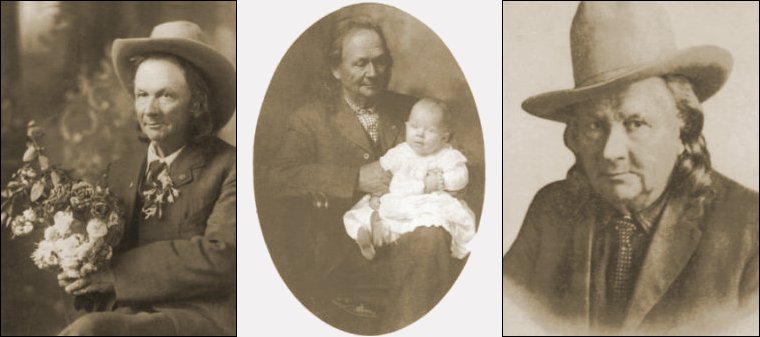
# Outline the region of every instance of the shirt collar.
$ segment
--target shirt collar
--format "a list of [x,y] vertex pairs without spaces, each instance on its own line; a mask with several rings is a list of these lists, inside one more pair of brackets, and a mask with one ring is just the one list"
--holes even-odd
[[171,154],[164,157],[160,157],[157,152],[155,147],[157,146],[155,142],[151,142],[148,147],[147,156],[147,162],[150,163],[156,160],[165,163],[169,168],[172,163],[179,155],[186,146],[183,146]]
[[[656,201],[647,207],[639,211],[633,213],[632,216],[636,221],[644,232],[648,235],[652,234],[669,199],[669,194],[666,190]],[[616,210],[606,202],[602,201],[604,211],[603,211],[601,219],[603,219],[603,224],[611,223],[612,217],[621,216],[620,212]],[[602,199],[597,196],[600,200]]]
[[359,104],[354,103],[351,99],[344,95],[344,97],[343,95],[344,100],[351,109],[353,111],[358,115],[365,114],[372,114],[376,113],[376,104],[371,107],[367,108],[363,108],[358,105]]

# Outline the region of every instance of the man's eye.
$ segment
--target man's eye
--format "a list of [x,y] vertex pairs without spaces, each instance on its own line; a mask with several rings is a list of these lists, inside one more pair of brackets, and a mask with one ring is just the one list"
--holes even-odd
[[647,125],[648,124],[644,121],[640,120],[629,120],[625,122],[625,127],[630,130],[635,130]]
[[597,121],[593,122],[590,122],[586,124],[586,129],[590,131],[594,131],[601,130],[602,128],[602,123]]
[[173,94],[169,93],[163,93],[161,97],[166,98],[173,98],[174,96]]
[[147,95],[147,93],[143,92],[139,92],[135,94],[136,97],[140,97],[140,98],[148,96]]
[[367,65],[368,63],[368,61],[366,60],[360,60],[355,63],[355,65],[359,67],[363,67]]

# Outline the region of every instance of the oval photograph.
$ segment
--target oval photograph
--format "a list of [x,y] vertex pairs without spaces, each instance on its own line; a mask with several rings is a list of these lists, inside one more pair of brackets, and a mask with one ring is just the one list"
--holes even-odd
[[294,42],[280,62],[267,91],[257,125],[254,147],[254,173],[255,195],[261,226],[271,257],[285,283],[302,304],[323,321],[339,329],[355,334],[378,335],[404,328],[429,313],[453,285],[471,253],[469,243],[477,233],[484,192],[484,153],[482,132],[475,103],[465,77],[447,46],[429,27],[398,8],[376,4],[360,4],[342,8],[315,22]]

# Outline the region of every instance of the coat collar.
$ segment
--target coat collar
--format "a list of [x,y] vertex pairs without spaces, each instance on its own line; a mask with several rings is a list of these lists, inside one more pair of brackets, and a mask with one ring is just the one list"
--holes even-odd
[[191,143],[183,150],[175,160],[170,169],[170,175],[175,188],[180,188],[179,187],[189,183],[197,176],[197,169],[204,166],[206,164],[209,154],[206,147],[198,143]]
[[[343,98],[339,96],[334,102],[335,108],[337,110],[336,121],[340,133],[350,141],[368,152],[376,152],[375,146],[365,131],[364,128],[354,112]],[[393,118],[393,112],[388,110],[391,106],[384,103],[384,99],[381,97],[376,108],[378,113],[380,134],[379,141],[382,152],[394,146],[401,131],[401,128]]]
[[687,264],[699,243],[702,233],[700,226],[702,215],[694,215],[695,200],[688,198],[679,198],[669,201],[666,205],[652,238],[631,298],[629,311],[623,323],[623,329],[636,328],[665,293]]
[[[147,146],[143,146],[111,165],[109,172],[110,180],[113,185],[109,187],[123,200],[124,212],[125,219],[127,224],[131,223],[135,214],[135,208],[141,183],[145,175],[147,156]],[[203,144],[194,143],[188,145],[179,155],[174,161],[170,169],[170,174],[175,187],[178,188],[191,182],[199,174],[197,170],[206,164],[208,157],[208,152]]]
[[[701,206],[695,197],[670,197],[666,202],[656,226],[630,301],[631,305],[623,324],[623,329],[635,329],[662,297],[687,264],[698,244],[702,233],[700,225],[704,216],[700,210],[709,200],[704,201]],[[571,169],[568,179],[578,192],[563,213],[571,216],[570,227],[573,232],[573,239],[576,243],[573,253],[573,274],[568,292],[577,295],[575,303],[579,304],[587,322],[591,323],[591,276],[592,247],[600,224],[595,219],[600,207],[600,201],[593,197],[590,188],[579,179]]]

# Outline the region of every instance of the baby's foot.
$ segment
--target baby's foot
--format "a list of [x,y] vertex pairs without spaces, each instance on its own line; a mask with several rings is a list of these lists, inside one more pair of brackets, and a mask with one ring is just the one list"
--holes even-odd
[[378,211],[373,211],[370,218],[370,222],[372,230],[372,235],[371,235],[373,243],[375,247],[379,247],[383,246],[386,242],[386,234],[387,230],[384,225],[379,215]]
[[368,260],[373,260],[375,254],[375,250],[372,241],[372,235],[369,229],[362,227],[358,231],[356,240],[359,246],[361,252],[364,257]]

